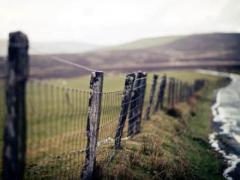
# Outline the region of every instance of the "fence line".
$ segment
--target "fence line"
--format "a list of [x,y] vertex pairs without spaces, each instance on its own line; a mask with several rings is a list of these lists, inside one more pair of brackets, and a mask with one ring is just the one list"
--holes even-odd
[[186,101],[192,96],[194,92],[198,91],[204,86],[205,80],[197,80],[192,84],[188,84],[174,78],[167,78],[166,74],[158,78],[157,74],[153,75],[151,83],[147,83],[147,74],[141,71],[130,73],[126,75],[125,83],[123,89],[117,91],[103,92],[103,80],[104,76],[103,72],[96,71],[92,72],[90,83],[90,90],[84,90],[56,85],[54,83],[37,80],[27,80],[29,68],[28,67],[28,43],[26,35],[20,32],[10,34],[9,54],[7,63],[9,67],[6,82],[7,86],[6,93],[6,115],[4,134],[3,169],[3,179],[73,179],[81,177],[83,179],[93,179],[96,160],[99,155],[99,146],[106,144],[111,144],[113,152],[121,149],[121,142],[130,138],[141,132],[141,124],[143,119],[150,120],[153,113],[159,110],[164,110],[164,103],[167,97],[167,109],[174,109],[176,103]]

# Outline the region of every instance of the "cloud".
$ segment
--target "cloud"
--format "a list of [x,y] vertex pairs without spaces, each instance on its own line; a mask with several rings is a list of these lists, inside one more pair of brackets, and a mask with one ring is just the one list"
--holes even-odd
[[147,36],[159,36],[175,34],[185,34],[218,31],[240,31],[240,21],[238,21],[240,13],[240,1],[234,0],[216,0],[212,1],[208,0],[151,0],[83,0],[40,0],[2,0],[0,8],[0,27],[2,31],[0,31],[0,37],[7,37],[8,32],[20,29],[26,32],[32,40],[39,41],[73,40],[78,41],[82,41],[100,44],[109,44],[120,43]]

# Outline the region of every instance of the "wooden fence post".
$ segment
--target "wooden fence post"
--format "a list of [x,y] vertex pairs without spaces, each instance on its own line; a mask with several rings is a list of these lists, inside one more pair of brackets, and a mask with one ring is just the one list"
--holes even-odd
[[133,89],[133,93],[131,99],[129,115],[128,122],[128,136],[132,137],[133,136],[136,134],[136,125],[139,114],[139,108],[140,88],[141,82],[142,72],[137,72],[136,74],[136,78],[134,82]]
[[171,105],[171,100],[172,86],[172,78],[168,78],[168,109],[170,109]]
[[92,179],[93,174],[95,165],[96,157],[96,151],[98,136],[101,112],[101,101],[102,97],[103,79],[103,72],[102,72],[96,71],[98,72],[93,72],[91,77],[90,86],[91,91],[89,99],[89,105],[87,123],[87,129],[86,127],[87,135],[87,144],[86,151],[85,162],[81,175],[81,179],[85,180],[89,180]]
[[139,115],[137,119],[136,133],[139,133],[141,128],[142,115],[143,111],[144,104],[145,94],[147,82],[147,73],[145,72],[143,72],[141,76],[140,91],[140,95],[139,93],[140,98],[139,105]]
[[186,101],[188,101],[190,96],[190,87],[188,83],[187,82],[186,89]]
[[171,78],[169,79],[168,94],[168,109],[171,109],[173,105],[173,99],[174,99],[173,95],[174,89],[173,82],[173,78]]
[[11,180],[22,179],[24,178],[25,161],[26,143],[26,105],[25,94],[26,84],[29,72],[28,40],[26,35],[21,32],[15,32],[9,35],[8,59],[7,63],[8,71],[7,69],[6,90],[6,107],[7,105],[4,133],[3,161],[3,179]]
[[176,80],[176,84],[175,82],[176,86],[176,103],[179,103],[179,99],[180,95],[179,96],[180,88],[180,83],[178,82],[180,82],[177,78]]
[[163,106],[165,91],[167,83],[167,78],[165,74],[162,76],[162,77],[160,82],[158,95],[157,100],[154,111],[155,113],[159,108],[160,106],[160,109],[163,109]]
[[190,96],[191,98],[194,94],[194,84],[192,82],[190,85]]
[[125,82],[124,90],[122,99],[121,108],[118,125],[117,128],[115,138],[115,149],[120,149],[121,147],[121,140],[123,131],[125,124],[125,123],[127,116],[129,107],[132,94],[133,85],[135,78],[136,74],[132,73],[128,74],[127,74]]
[[180,99],[179,99],[181,103],[183,100],[183,83],[180,79],[180,89],[179,96],[180,94]]
[[185,81],[184,86],[184,100],[186,103],[187,99],[187,83]]
[[176,94],[175,96],[176,92],[176,80],[174,77],[172,81],[172,87],[173,85],[172,90],[172,101],[171,105],[172,109],[174,109],[176,101]]
[[150,114],[152,105],[153,104],[154,96],[156,89],[157,82],[158,78],[158,75],[154,74],[153,77],[152,84],[150,92],[149,101],[149,103],[147,107],[145,117],[144,119],[147,120],[150,118]]

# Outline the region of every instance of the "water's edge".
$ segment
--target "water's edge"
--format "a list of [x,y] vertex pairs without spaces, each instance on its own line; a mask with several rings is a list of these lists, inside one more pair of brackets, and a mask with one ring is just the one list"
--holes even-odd
[[214,150],[218,152],[223,155],[224,159],[226,160],[227,168],[224,170],[223,175],[226,179],[231,180],[236,179],[240,179],[240,116],[238,119],[236,111],[238,111],[240,106],[240,102],[239,93],[236,87],[238,87],[240,83],[240,77],[239,75],[214,71],[198,70],[198,72],[206,74],[230,78],[231,82],[226,86],[215,91],[215,95],[213,104],[211,108],[213,117],[213,130],[214,132],[209,135],[209,141]]

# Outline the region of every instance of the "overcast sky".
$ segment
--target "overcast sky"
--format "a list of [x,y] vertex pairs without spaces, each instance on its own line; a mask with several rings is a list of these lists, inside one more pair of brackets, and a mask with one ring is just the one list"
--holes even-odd
[[0,0],[0,38],[7,38],[8,32],[16,30],[21,30],[27,33],[32,41],[79,41],[105,45],[116,44],[125,42],[145,37],[185,34],[208,32],[240,32],[240,0]]

